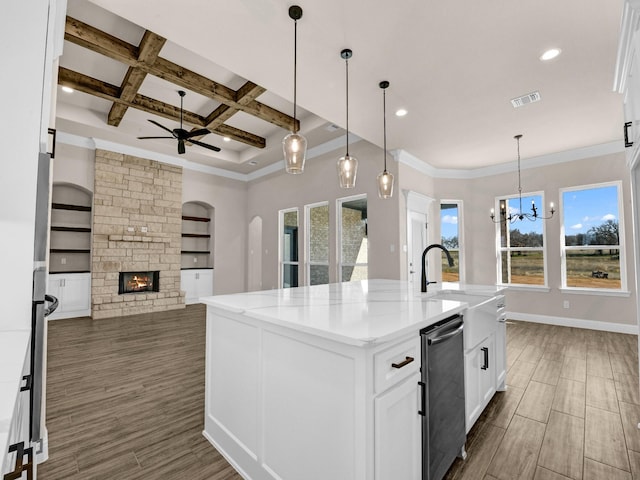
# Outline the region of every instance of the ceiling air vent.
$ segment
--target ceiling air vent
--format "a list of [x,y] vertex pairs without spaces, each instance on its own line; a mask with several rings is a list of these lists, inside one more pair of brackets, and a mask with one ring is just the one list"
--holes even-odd
[[540,92],[536,91],[510,100],[514,108],[521,107],[530,103],[536,102],[541,100]]

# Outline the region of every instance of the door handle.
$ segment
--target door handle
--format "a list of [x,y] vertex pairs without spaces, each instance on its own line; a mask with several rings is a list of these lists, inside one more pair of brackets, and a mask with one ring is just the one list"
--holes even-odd
[[483,370],[487,370],[489,366],[489,362],[488,347],[482,347],[481,350],[483,351],[484,359],[484,365],[480,368]]
[[624,125],[624,135],[625,147],[629,147],[633,146],[634,141],[629,141],[628,129],[632,126],[632,122],[625,122]]
[[425,388],[426,386],[424,382],[420,381],[419,380],[418,384],[421,389],[420,409],[417,413],[422,416],[426,416],[426,412],[425,401],[426,400],[425,393]]

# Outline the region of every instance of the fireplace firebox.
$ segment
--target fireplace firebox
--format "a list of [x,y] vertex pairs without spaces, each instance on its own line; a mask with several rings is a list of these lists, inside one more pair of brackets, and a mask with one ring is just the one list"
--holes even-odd
[[159,271],[149,271],[145,272],[120,272],[119,277],[119,294],[137,293],[146,292],[159,292]]

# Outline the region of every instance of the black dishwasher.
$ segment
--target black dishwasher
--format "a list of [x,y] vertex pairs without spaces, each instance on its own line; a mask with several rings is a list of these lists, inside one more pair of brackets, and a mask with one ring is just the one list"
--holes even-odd
[[465,428],[464,365],[463,338],[463,316],[455,315],[434,324],[421,330],[421,371],[422,403],[420,413],[423,417],[422,426],[422,460],[423,480],[441,480],[457,456],[466,457],[465,448],[466,435]]

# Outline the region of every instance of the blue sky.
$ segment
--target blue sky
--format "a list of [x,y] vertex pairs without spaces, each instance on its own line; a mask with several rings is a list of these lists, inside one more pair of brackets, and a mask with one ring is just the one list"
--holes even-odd
[[563,192],[562,199],[564,214],[565,235],[573,235],[579,233],[585,233],[592,227],[600,225],[610,219],[618,221],[619,216],[618,207],[617,190],[617,186],[608,186],[588,190],[572,191]]
[[[618,220],[617,186],[608,186],[585,190],[563,192],[562,199],[564,217],[565,235],[573,235],[580,233],[586,233],[590,228],[600,225],[609,219]],[[458,212],[457,208],[441,210],[441,234],[445,239],[458,235]],[[525,219],[517,221],[511,225],[511,229],[517,229],[524,233],[534,232],[541,233],[544,220],[530,221]],[[549,205],[542,206],[540,196],[522,196],[522,209],[527,213],[531,213],[531,201],[535,200],[538,214],[547,216],[549,212]],[[519,198],[509,198],[509,206],[511,213],[517,213],[519,209]],[[553,219],[548,221],[561,221],[558,205],[554,205],[556,210]],[[491,219],[487,216],[487,222]]]
[[449,208],[447,209],[441,210],[441,236],[444,238],[450,238],[458,235],[458,208]]

